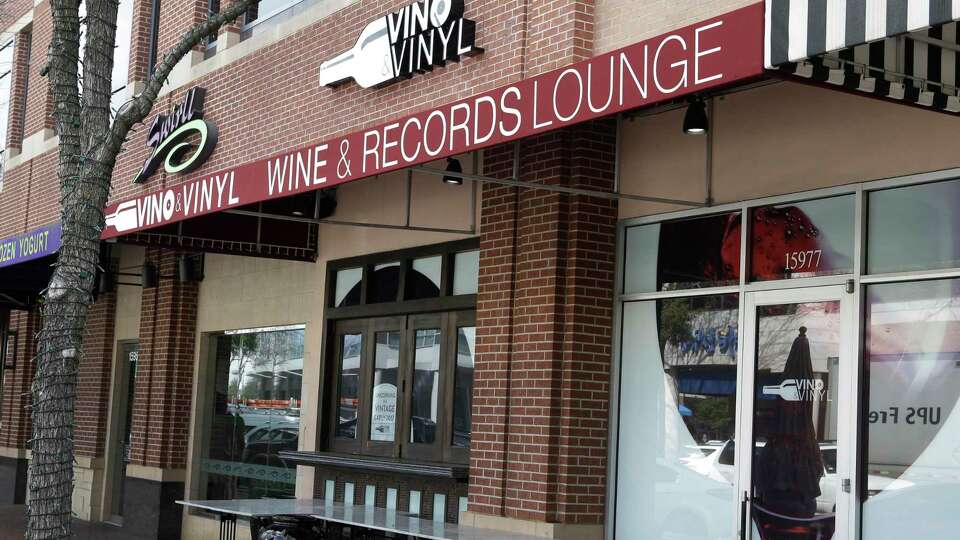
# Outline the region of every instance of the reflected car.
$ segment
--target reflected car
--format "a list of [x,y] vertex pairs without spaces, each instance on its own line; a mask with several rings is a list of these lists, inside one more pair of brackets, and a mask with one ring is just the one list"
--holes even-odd
[[[724,480],[732,484],[735,478],[734,460],[735,456],[735,444],[733,440],[727,440],[719,451],[687,462],[690,469],[714,480]],[[817,500],[817,512],[822,513],[830,513],[836,510],[836,491],[839,480],[837,476],[837,447],[835,443],[826,442],[820,444],[824,465],[824,473],[819,482],[821,493]],[[886,489],[900,489],[913,484],[902,480],[897,480],[870,474],[868,478],[868,490],[874,492]],[[763,441],[756,443],[758,449],[765,445]]]
[[281,467],[285,468],[289,465],[277,455],[282,451],[296,451],[298,447],[299,425],[295,423],[284,423],[266,427],[258,428],[248,433],[242,459],[246,463]]

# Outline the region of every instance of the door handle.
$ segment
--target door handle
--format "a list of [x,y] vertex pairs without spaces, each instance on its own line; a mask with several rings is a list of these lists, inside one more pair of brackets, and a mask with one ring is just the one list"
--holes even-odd
[[740,503],[740,527],[739,534],[740,540],[747,540],[747,532],[750,528],[747,519],[747,504],[749,500],[749,496],[748,492],[744,491]]

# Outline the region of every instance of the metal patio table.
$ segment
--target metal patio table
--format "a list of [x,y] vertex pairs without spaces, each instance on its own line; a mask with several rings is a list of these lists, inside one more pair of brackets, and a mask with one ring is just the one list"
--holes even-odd
[[250,518],[251,537],[256,540],[264,519],[281,516],[308,518],[360,528],[404,535],[429,540],[478,540],[483,539],[514,540],[533,540],[534,536],[479,528],[423,519],[417,515],[379,507],[360,505],[345,505],[320,499],[248,499],[244,500],[221,500],[175,501],[183,506],[205,510],[217,514],[220,522],[219,540],[234,540],[236,536],[236,517]]

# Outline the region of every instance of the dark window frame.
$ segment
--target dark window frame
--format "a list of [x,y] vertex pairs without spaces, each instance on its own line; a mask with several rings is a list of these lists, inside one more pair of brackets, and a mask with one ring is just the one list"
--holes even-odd
[[[333,451],[372,457],[387,457],[413,461],[469,463],[469,448],[453,447],[453,408],[458,330],[464,327],[475,327],[476,294],[452,295],[454,256],[459,252],[479,250],[479,238],[462,240],[343,259],[328,263],[326,273],[324,336],[321,354],[324,361],[322,371],[328,394],[322,397],[321,425],[318,431],[318,447]],[[412,386],[415,365],[416,329],[439,328],[441,332],[439,390],[438,402],[442,404],[433,444],[410,443],[410,421]],[[397,330],[401,332],[401,355],[399,361],[397,419],[394,442],[370,441],[370,414],[377,331]],[[355,439],[337,437],[342,335],[361,333],[361,360],[357,430]],[[440,297],[407,300],[406,278],[414,259],[442,255]],[[372,271],[377,264],[400,261],[400,275],[397,298],[395,302],[369,303]],[[351,268],[362,268],[360,305],[334,307],[337,271]]]

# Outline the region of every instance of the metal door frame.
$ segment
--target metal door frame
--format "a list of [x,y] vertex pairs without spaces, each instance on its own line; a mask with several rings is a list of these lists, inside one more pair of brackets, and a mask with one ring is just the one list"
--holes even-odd
[[[740,346],[738,362],[738,389],[736,420],[737,440],[753,441],[753,419],[757,326],[757,308],[766,305],[789,304],[828,301],[840,301],[840,361],[838,365],[837,452],[837,478],[841,483],[836,492],[836,526],[834,540],[858,540],[859,519],[857,462],[859,443],[860,364],[858,360],[858,335],[856,295],[840,284],[820,287],[810,287],[746,292],[742,301],[740,328]],[[737,523],[738,539],[752,539],[751,515],[752,444],[738,444],[736,460],[738,505]],[[844,484],[849,480],[849,490]]]

